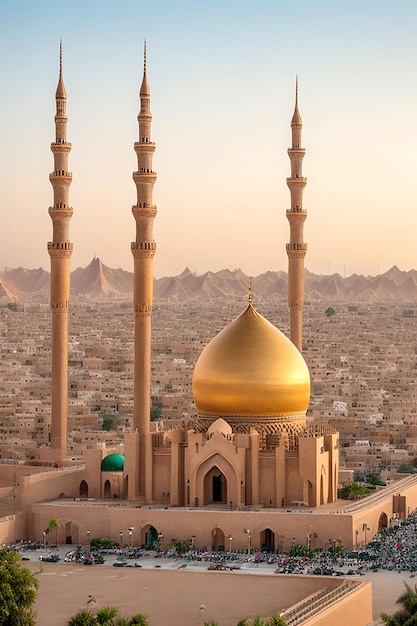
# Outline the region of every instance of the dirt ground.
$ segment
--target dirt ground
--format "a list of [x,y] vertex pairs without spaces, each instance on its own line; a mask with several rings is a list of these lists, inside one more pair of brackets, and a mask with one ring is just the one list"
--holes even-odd
[[[44,563],[39,574],[40,586],[36,607],[38,626],[65,626],[70,618],[81,608],[90,608],[93,612],[102,606],[108,605],[119,607],[123,616],[141,612],[148,617],[150,626],[198,626],[215,619],[221,626],[235,626],[240,619],[260,614],[264,616],[273,614],[287,606],[279,591],[279,577],[275,575],[229,572],[196,572],[192,570],[166,571],[161,569],[96,567]],[[396,601],[404,588],[403,579],[414,587],[415,582],[407,575],[384,571],[367,575],[366,579],[371,580],[373,585],[373,614],[375,620],[382,611],[391,613],[396,610]],[[39,572],[40,563],[27,563],[32,571]]]

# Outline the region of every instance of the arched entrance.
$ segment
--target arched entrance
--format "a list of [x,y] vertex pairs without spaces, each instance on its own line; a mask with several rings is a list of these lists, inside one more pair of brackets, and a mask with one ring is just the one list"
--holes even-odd
[[111,498],[111,485],[109,480],[107,478],[104,484],[104,488],[103,495],[105,499]]
[[212,548],[213,550],[224,551],[225,549],[225,535],[223,531],[219,528],[218,527],[213,529],[211,534],[212,538]]
[[88,485],[86,481],[84,480],[82,480],[79,487],[79,494],[80,498],[88,498]]
[[159,534],[155,527],[151,526],[152,525],[148,525],[141,529],[141,536],[142,546],[146,549],[157,549],[159,545]]
[[261,544],[261,548],[263,552],[275,552],[275,533],[271,529],[267,528],[260,533]]
[[206,474],[204,477],[204,505],[213,504],[227,504],[227,480],[225,476],[217,466],[213,466]]
[[79,543],[80,542],[78,523],[71,521],[65,523],[64,529],[65,539],[65,543],[68,544]]
[[383,529],[388,527],[388,517],[386,513],[384,512],[382,512],[379,518],[378,525],[378,532],[379,532]]

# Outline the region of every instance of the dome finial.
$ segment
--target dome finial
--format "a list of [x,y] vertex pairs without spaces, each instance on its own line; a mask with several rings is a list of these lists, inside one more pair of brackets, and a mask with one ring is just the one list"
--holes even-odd
[[248,302],[250,304],[252,304],[253,297],[252,284],[252,278],[250,275],[249,280],[249,285]]
[[147,62],[147,54],[146,41],[146,37],[144,40],[144,73],[146,73],[147,67],[146,68]]
[[60,61],[59,72],[61,78],[62,76],[62,37],[60,40]]

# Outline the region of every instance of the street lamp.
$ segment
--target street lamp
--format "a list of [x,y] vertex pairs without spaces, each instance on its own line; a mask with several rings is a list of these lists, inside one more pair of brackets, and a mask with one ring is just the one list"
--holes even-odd
[[45,529],[42,533],[43,537],[43,549],[45,549],[46,545],[46,532]]
[[195,540],[196,536],[194,535],[192,535],[191,538],[191,545],[193,552],[195,549]]
[[86,532],[86,541],[88,549],[90,549],[91,544],[90,543],[90,532],[88,529]]
[[130,549],[132,549],[132,538],[134,527],[129,527],[129,531],[130,545]]
[[119,542],[121,548],[123,545],[123,531],[120,531],[119,534]]
[[244,534],[245,532],[248,536],[248,546],[247,548],[248,554],[249,557],[251,553],[251,533],[250,529],[244,529]]
[[159,546],[158,544],[159,550],[163,550],[163,543],[164,535],[161,533],[158,534],[158,538]]
[[229,545],[229,553],[231,553],[232,541],[232,537],[230,533],[228,537]]
[[355,543],[356,547],[356,552],[358,549],[358,538],[359,530],[357,530],[355,531],[356,535]]

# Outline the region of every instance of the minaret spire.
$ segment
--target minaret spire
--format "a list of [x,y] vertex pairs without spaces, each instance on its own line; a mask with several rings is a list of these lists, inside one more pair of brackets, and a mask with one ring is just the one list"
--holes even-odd
[[140,91],[140,111],[138,115],[139,131],[139,141],[135,142],[134,147],[137,157],[138,167],[133,176],[137,192],[137,201],[132,210],[136,223],[136,239],[131,245],[134,261],[134,303],[135,325],[135,362],[134,385],[134,428],[140,433],[148,433],[150,429],[150,398],[151,394],[150,383],[151,351],[151,317],[153,301],[153,260],[156,250],[156,244],[153,237],[153,223],[157,210],[152,198],[156,175],[152,168],[152,159],[155,148],[155,144],[151,140],[151,128],[152,116],[150,110],[150,92],[146,72],[146,41],[144,51],[144,68],[143,79]]
[[48,209],[53,225],[53,239],[48,244],[48,252],[51,258],[50,299],[52,323],[51,407],[51,452],[56,460],[60,460],[66,456],[67,448],[68,365],[68,316],[70,281],[70,259],[74,245],[69,240],[69,222],[73,212],[69,204],[69,190],[72,180],[72,173],[68,171],[68,157],[71,150],[71,144],[67,142],[67,122],[66,108],[67,94],[64,85],[62,67],[62,40],[60,44],[59,77],[56,93],[55,140],[50,146],[54,157],[54,170],[49,176],[53,191],[53,206]]
[[298,107],[299,90],[298,85],[298,77],[296,75],[295,106],[291,124],[292,147],[288,149],[291,167],[291,176],[286,180],[290,191],[291,207],[286,213],[290,226],[290,242],[286,246],[288,258],[288,303],[290,311],[290,338],[300,351],[302,351],[302,314],[304,295],[304,259],[308,246],[303,242],[303,225],[308,213],[303,208],[303,192],[308,180],[302,176],[302,164],[305,152],[301,145],[302,120]]

